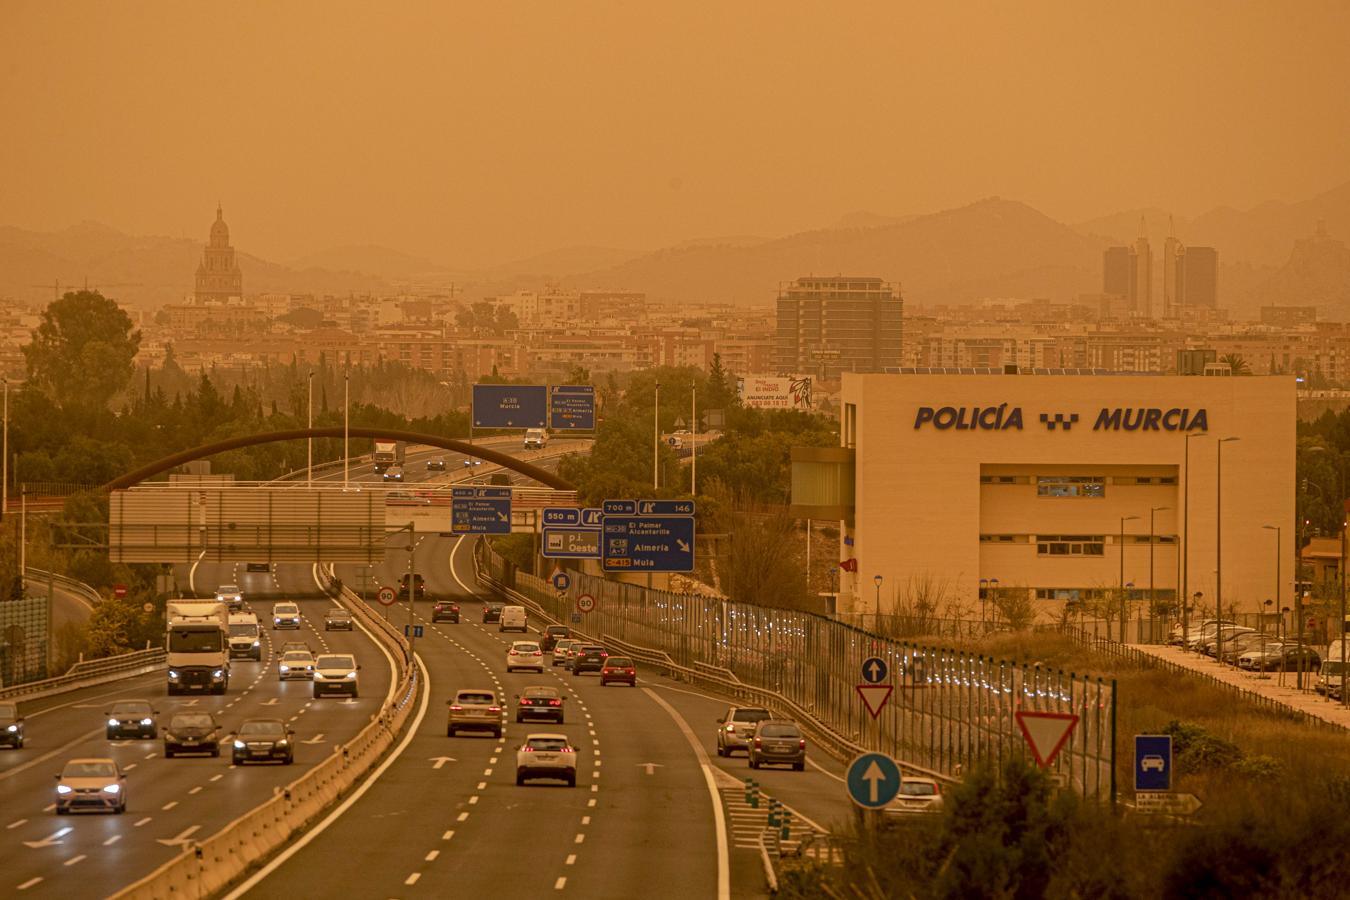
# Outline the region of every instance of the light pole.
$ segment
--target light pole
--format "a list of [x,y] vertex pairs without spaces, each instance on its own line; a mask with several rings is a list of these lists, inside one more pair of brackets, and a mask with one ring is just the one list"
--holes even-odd
[[[995,578],[991,578],[989,584],[992,602],[995,608],[995,615],[999,613],[998,601],[999,579]],[[987,620],[984,624],[985,632],[988,633],[989,627]]]
[[1149,561],[1149,576],[1150,642],[1154,640],[1156,600],[1154,574],[1155,512],[1170,510],[1168,506],[1150,507]]
[[[690,470],[691,474],[690,485],[690,491],[691,497],[696,496],[696,462],[697,458],[696,445],[698,426],[696,399],[696,383],[691,383],[691,409],[690,442],[691,461]],[[810,541],[810,527],[808,519],[808,556]],[[809,570],[808,572],[808,586],[809,584]]]
[[[1281,560],[1282,530],[1280,526],[1266,524],[1261,527],[1266,530],[1271,530],[1275,532],[1276,539],[1275,546],[1275,557],[1276,563],[1275,572],[1274,597],[1279,598],[1281,590]],[[1266,607],[1272,605],[1272,601],[1268,599],[1265,602]],[[1263,651],[1264,649],[1264,628],[1262,629],[1263,637]]]
[[[312,431],[313,423],[313,369],[310,369],[307,379],[308,385],[307,426]],[[307,440],[307,487],[312,489],[313,446],[312,445],[313,439],[311,435]]]
[[1189,547],[1189,443],[1193,437],[1207,437],[1207,434],[1185,434],[1183,481],[1183,507],[1182,564],[1181,592],[1183,619],[1182,623],[1183,635],[1183,651],[1187,650],[1187,642],[1189,638],[1189,606],[1186,599],[1189,592],[1188,575]]
[[0,378],[0,382],[3,382],[3,448],[0,452],[0,522],[7,513],[8,487],[8,384],[8,378]]
[[659,423],[659,398],[660,384],[658,380],[655,384],[654,397],[654,418],[653,447],[653,481],[654,489],[659,489],[659,438],[660,434]]
[[1230,436],[1219,439],[1217,443],[1216,464],[1216,616],[1218,622],[1216,629],[1216,659],[1222,659],[1223,646],[1222,635],[1223,626],[1222,587],[1222,513],[1221,509],[1222,493],[1222,448],[1225,443],[1239,440],[1238,436]]
[[1125,590],[1124,562],[1125,558],[1125,522],[1139,519],[1138,515],[1120,517],[1118,558],[1119,556],[1119,585],[1120,591],[1119,595],[1121,611],[1120,616],[1120,643],[1126,643],[1127,615],[1127,601]]
[[985,631],[985,624],[987,620],[987,604],[989,580],[982,577],[979,581],[979,593],[981,601],[981,630]]
[[349,441],[349,373],[344,371],[344,442],[343,446],[344,468],[344,490],[349,490],[349,464],[350,456],[348,447]]
[[883,580],[883,576],[879,574],[874,576],[874,581],[876,592],[874,623],[874,631],[879,631],[879,618],[880,590]]

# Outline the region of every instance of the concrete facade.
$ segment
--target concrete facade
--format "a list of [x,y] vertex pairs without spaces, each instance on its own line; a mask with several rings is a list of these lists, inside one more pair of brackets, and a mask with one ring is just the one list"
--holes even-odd
[[[840,611],[886,613],[937,593],[979,612],[981,580],[997,579],[1000,591],[1025,591],[1043,618],[1055,616],[1068,601],[1117,596],[1122,579],[1132,599],[1144,602],[1151,579],[1159,602],[1172,601],[1184,576],[1186,596],[1203,593],[1196,609],[1213,608],[1217,591],[1216,514],[1218,442],[1236,436],[1222,447],[1222,601],[1226,611],[1256,612],[1276,588],[1277,532],[1262,526],[1279,526],[1280,606],[1293,602],[1296,392],[1294,378],[1073,375],[856,375],[843,376],[841,442],[855,450],[856,502],[854,521],[844,528],[840,560],[846,564],[841,581]],[[1186,449],[1189,442],[1189,523],[1186,529]],[[879,598],[873,577],[883,576]]]

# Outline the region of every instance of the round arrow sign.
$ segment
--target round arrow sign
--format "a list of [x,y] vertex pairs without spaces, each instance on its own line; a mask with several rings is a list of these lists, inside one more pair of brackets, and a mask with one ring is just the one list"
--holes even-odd
[[570,587],[571,581],[571,577],[566,571],[559,570],[554,572],[551,579],[552,583],[557,591],[564,592]]
[[846,775],[846,783],[850,797],[855,804],[866,809],[880,809],[890,803],[900,791],[901,775],[898,765],[890,757],[877,753],[862,753],[850,763]]
[[583,613],[589,613],[595,608],[596,604],[595,598],[589,594],[582,594],[577,598],[576,605],[578,610]]
[[390,606],[395,603],[397,595],[395,590],[391,587],[386,586],[380,588],[377,594],[377,600],[383,605]]

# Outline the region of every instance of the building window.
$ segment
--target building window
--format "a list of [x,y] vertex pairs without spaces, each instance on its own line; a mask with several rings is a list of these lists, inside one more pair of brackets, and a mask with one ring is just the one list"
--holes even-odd
[[1017,476],[1007,475],[981,475],[980,482],[984,484],[1017,484]]
[[1035,588],[1036,600],[1045,601],[1058,601],[1072,604],[1103,599],[1104,591],[1098,588]]
[[1069,497],[1102,498],[1105,494],[1105,481],[1104,477],[1088,476],[1036,476],[1037,496],[1061,498]]
[[1177,480],[1176,476],[1139,476],[1134,478],[1133,483],[1137,485],[1177,485]]
[[1036,535],[1037,551],[1039,556],[1103,556],[1105,539],[1103,535]]
[[997,543],[1010,543],[1017,542],[1019,536],[1011,534],[980,534],[980,542]]

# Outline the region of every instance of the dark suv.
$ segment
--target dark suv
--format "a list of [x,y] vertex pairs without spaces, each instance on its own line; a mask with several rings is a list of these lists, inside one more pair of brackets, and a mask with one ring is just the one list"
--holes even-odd
[[[413,577],[414,589],[414,600],[425,600],[425,580],[422,574],[418,573],[414,573]],[[406,601],[408,597],[408,586],[409,576],[405,573],[400,580],[399,594],[399,598]]]
[[572,674],[576,675],[586,671],[601,671],[608,656],[607,650],[597,645],[583,645],[576,648],[572,664]]
[[482,612],[482,623],[495,623],[500,622],[502,611],[505,605],[502,601],[485,601]]
[[460,623],[460,604],[447,600],[436,601],[434,606],[431,619],[433,623],[441,621],[447,621],[456,624]]
[[570,627],[561,625],[547,626],[540,640],[541,649],[545,652],[551,652],[554,648],[559,640],[570,638]]

